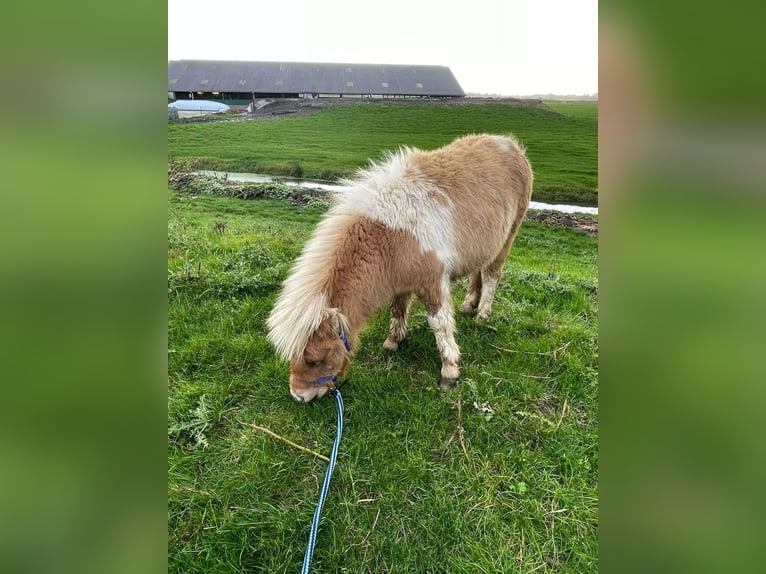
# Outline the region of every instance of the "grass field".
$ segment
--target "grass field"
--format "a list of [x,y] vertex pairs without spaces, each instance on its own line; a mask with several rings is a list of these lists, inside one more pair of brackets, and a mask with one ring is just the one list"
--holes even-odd
[[[493,317],[484,325],[458,314],[457,323],[464,371],[458,388],[446,394],[438,391],[439,357],[421,305],[415,305],[409,336],[394,356],[382,351],[388,320],[383,310],[372,318],[344,389],[347,424],[313,563],[317,572],[388,573],[597,572],[597,240],[575,231],[526,221],[521,229],[498,290]],[[253,422],[299,444],[328,455],[335,429],[335,407],[330,399],[299,405],[288,395],[288,365],[277,358],[265,337],[265,322],[285,274],[322,213],[317,209],[300,209],[278,200],[244,200],[204,195],[193,196],[169,192],[168,251],[169,339],[169,448],[168,555],[170,572],[298,573],[325,463],[250,427]],[[205,128],[224,138],[257,126],[291,126],[286,120],[217,126],[182,126],[183,130]],[[462,419],[465,451],[455,429]],[[463,297],[465,282],[456,285],[456,302]],[[330,115],[306,119],[329,122]]]
[[168,126],[168,153],[171,160],[183,160],[198,168],[298,176],[327,179],[350,175],[371,158],[380,158],[383,151],[395,149],[402,145],[431,149],[447,144],[460,135],[471,133],[515,133],[525,146],[535,173],[534,200],[597,204],[597,102],[579,102],[553,106],[559,111],[496,104],[456,106],[391,106],[367,104],[324,110],[314,115],[273,120],[203,123],[173,123]]
[[596,121],[598,120],[598,103],[593,101],[570,101],[548,100],[544,102],[548,107],[557,112],[564,115]]

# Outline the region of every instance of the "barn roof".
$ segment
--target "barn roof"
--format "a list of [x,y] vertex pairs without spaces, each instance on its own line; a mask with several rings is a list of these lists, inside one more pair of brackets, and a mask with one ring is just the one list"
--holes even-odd
[[168,62],[168,92],[190,91],[213,92],[300,93],[361,94],[460,96],[466,95],[447,66],[279,62],[177,60]]

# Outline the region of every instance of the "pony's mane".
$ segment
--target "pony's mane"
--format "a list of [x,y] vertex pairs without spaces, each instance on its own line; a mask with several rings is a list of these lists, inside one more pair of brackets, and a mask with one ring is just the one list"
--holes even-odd
[[347,188],[333,193],[333,205],[319,224],[292,268],[267,322],[269,339],[280,356],[287,360],[296,360],[302,355],[311,336],[326,318],[338,316],[338,327],[348,330],[347,319],[335,309],[329,308],[325,292],[335,260],[338,245],[343,241],[349,227],[362,216],[365,210],[363,206],[380,191],[397,184],[404,176],[408,163],[408,158],[418,150],[406,146],[394,152],[386,152],[380,162],[371,161],[368,167],[360,169],[353,178],[339,181]]
[[347,331],[346,319],[335,310],[328,307],[325,292],[335,258],[337,246],[344,237],[352,218],[345,214],[329,212],[317,227],[314,233],[305,246],[284,283],[280,294],[267,322],[269,331],[268,337],[281,357],[287,360],[295,360],[303,354],[309,338],[317,329],[323,320],[335,315],[339,316],[340,324]]

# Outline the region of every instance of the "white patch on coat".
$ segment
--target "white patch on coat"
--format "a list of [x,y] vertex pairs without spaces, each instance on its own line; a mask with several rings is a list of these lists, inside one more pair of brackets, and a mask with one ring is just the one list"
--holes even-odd
[[410,232],[418,242],[422,253],[433,252],[450,273],[459,267],[453,216],[454,204],[449,196],[420,172],[409,160],[418,151],[411,148],[403,148],[394,154],[389,154],[383,163],[372,163],[370,167],[360,171],[354,179],[342,182],[349,188],[339,196],[336,208],[338,212],[358,214],[383,224],[390,228]]
[[511,134],[507,134],[505,135],[496,137],[500,138],[509,145],[508,151],[513,148],[518,149],[522,155],[526,157],[526,149],[525,145],[520,142],[515,135]]
[[508,138],[504,136],[493,136],[494,140],[503,152],[509,152],[511,149],[511,144]]

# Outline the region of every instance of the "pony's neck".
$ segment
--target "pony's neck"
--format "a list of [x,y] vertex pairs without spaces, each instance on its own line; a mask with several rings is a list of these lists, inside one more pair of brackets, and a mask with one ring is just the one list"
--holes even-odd
[[347,236],[349,240],[341,242],[338,246],[331,271],[326,293],[328,305],[337,309],[347,317],[351,334],[354,338],[372,314],[391,297],[391,285],[385,271],[386,265],[375,241],[380,241],[373,229],[369,229],[369,222],[362,221],[352,225]]
[[344,267],[336,271],[328,287],[327,296],[328,306],[336,308],[347,317],[350,331],[352,335],[356,335],[364,326],[369,317],[387,300],[387,291],[376,276],[380,271],[380,267],[361,273],[350,268]]

